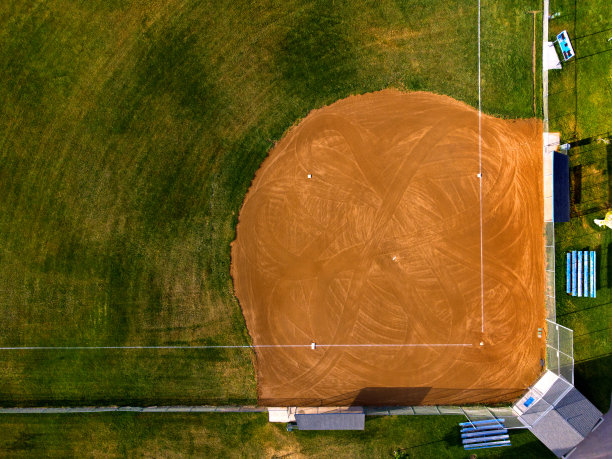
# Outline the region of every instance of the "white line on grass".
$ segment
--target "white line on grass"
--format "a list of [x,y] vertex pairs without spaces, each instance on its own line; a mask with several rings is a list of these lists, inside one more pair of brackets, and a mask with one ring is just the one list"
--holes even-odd
[[[191,346],[33,346],[11,347],[0,347],[0,350],[118,350],[173,349],[235,349],[280,348],[311,348],[312,344],[272,344],[270,345],[213,345]],[[322,344],[315,343],[317,348],[326,347],[469,347],[473,344],[445,343],[437,343],[427,344],[425,343],[413,344],[406,343],[400,344]]]
[[481,333],[484,333],[484,275],[483,252],[483,213],[482,190],[482,149],[481,126],[481,41],[481,0],[478,0],[478,128],[479,142],[478,146],[479,158],[479,199],[480,221],[480,265],[481,287]]
[[446,344],[442,343],[426,344],[318,344],[317,342],[316,346],[317,348],[322,347],[465,347],[469,347],[473,344],[466,344],[452,343]]

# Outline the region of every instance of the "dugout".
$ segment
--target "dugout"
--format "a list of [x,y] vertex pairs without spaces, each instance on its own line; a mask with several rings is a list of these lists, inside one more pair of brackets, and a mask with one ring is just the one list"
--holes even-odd
[[281,422],[288,423],[288,430],[364,430],[365,426],[365,413],[363,407],[357,406],[350,406],[346,407],[290,407],[268,408],[270,422]]
[[602,413],[592,404],[571,384],[562,377],[548,370],[513,407],[513,411],[517,414],[521,423],[531,430],[534,435],[558,457],[568,457],[580,442],[603,421]]
[[554,222],[569,222],[570,218],[570,195],[569,170],[569,157],[566,155],[558,152],[554,152],[553,161],[553,182]]

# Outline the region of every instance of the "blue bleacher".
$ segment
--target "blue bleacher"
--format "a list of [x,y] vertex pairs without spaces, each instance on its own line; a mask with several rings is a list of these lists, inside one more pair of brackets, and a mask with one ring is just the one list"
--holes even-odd
[[566,254],[566,292],[572,296],[596,298],[596,251],[571,251]]
[[498,423],[494,424],[482,426],[472,427],[466,427],[462,429],[463,434],[464,433],[475,432],[480,432],[489,430],[493,430],[501,428],[503,428],[503,423]]
[[571,277],[571,269],[570,269],[572,261],[572,256],[570,252],[569,251],[566,255],[566,293],[569,294],[571,293],[571,284],[572,286]]
[[464,450],[480,449],[496,447],[508,446],[512,446],[509,440],[505,441],[491,442],[476,444],[464,445]]
[[463,438],[473,438],[480,437],[488,435],[492,435],[503,434],[507,433],[507,429],[503,428],[505,429],[490,430],[482,431],[477,431],[465,433],[462,433],[461,436]]
[[504,418],[495,418],[495,419],[476,421],[467,422],[459,423],[460,428],[461,427],[468,427],[481,426],[491,424],[500,425],[498,424],[503,424],[505,420]]
[[596,297],[596,252],[591,250],[590,255],[590,261],[591,283],[590,281],[591,289],[591,297],[594,298]]
[[509,438],[508,432],[504,425],[504,418],[493,419],[460,423],[462,442],[465,450],[469,450],[487,448],[506,446],[511,446]]
[[471,444],[476,444],[486,442],[499,441],[504,440],[508,440],[510,435],[506,434],[501,434],[503,435],[496,435],[478,438],[471,438],[463,439],[462,441],[464,445]]

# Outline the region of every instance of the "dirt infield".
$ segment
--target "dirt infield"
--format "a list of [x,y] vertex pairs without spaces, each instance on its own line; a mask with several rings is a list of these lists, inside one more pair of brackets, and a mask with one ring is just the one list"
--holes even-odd
[[[300,347],[260,348],[256,349],[259,401],[265,405],[312,405],[381,404],[404,405],[486,403],[512,400],[538,376],[546,342],[536,336],[538,327],[544,328],[544,271],[541,124],[537,121],[508,121],[482,115],[482,273],[481,254],[478,112],[464,104],[442,95],[388,91],[352,97],[311,113],[273,148],[257,173],[241,210],[236,239],[232,246],[232,276],[254,345],[304,345]],[[316,341],[317,350],[306,347]]]

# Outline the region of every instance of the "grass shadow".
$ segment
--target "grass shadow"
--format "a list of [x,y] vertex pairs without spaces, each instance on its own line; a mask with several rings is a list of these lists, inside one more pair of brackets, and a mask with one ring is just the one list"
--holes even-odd
[[612,391],[612,352],[598,357],[582,361],[576,362],[574,371],[575,375],[575,386],[586,397],[601,411],[605,413],[610,407],[610,398]]

